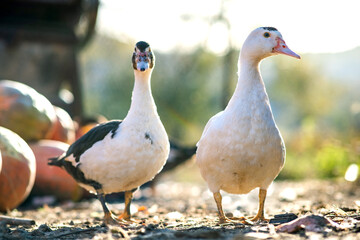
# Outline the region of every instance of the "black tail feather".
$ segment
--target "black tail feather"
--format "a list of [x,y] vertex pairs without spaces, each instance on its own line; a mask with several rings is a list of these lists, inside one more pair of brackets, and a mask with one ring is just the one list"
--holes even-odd
[[170,143],[170,152],[171,152],[169,157],[167,160],[166,164],[165,164],[161,173],[171,170],[182,164],[187,161],[196,153],[197,147],[195,146],[184,146],[180,144],[173,140],[171,140]]
[[48,165],[52,166],[56,166],[61,167],[63,166],[63,159],[58,157],[52,157],[54,158],[49,158],[48,161]]

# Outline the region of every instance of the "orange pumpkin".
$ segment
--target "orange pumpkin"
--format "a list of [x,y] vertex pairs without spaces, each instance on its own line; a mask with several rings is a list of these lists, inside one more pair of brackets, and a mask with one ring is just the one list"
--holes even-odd
[[55,110],[49,100],[29,86],[18,82],[7,80],[0,80],[0,125],[13,131],[26,141],[36,140],[45,138],[51,129],[52,125],[56,118]]
[[76,132],[76,139],[79,139],[81,137],[97,125],[99,124],[95,123],[89,123],[89,124],[79,127]]
[[68,113],[64,110],[61,108],[54,106],[54,108],[56,115],[56,119],[50,132],[47,136],[46,138],[51,140],[55,140],[71,144],[75,141],[75,125],[72,119]]
[[42,140],[35,143],[29,144],[34,153],[36,158],[37,167],[36,168],[37,172],[34,186],[31,195],[34,196],[43,196],[50,195],[54,196],[59,200],[72,200],[76,201],[82,198],[85,192],[77,183],[66,171],[61,168],[54,166],[50,166],[47,164],[49,158],[56,157],[61,155],[66,152],[69,146],[68,144],[59,141],[49,140]]
[[0,127],[0,149],[2,157],[2,169],[0,175],[0,211],[6,211],[14,209],[29,195],[34,183],[36,170],[36,163],[34,155],[32,151],[25,141],[12,131],[2,127]]
[[2,167],[2,163],[1,150],[0,152],[0,174],[1,172]]
[[99,124],[107,121],[107,120],[104,116],[100,115],[96,115],[98,116],[90,117],[85,117],[77,118],[75,119],[76,129],[76,140],[78,139],[89,131],[93,128]]

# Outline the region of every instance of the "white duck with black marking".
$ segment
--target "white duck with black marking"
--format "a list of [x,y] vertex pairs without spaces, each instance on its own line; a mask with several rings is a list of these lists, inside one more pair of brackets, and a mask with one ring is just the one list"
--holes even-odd
[[259,66],[262,59],[278,54],[283,54],[300,59],[300,56],[289,49],[279,31],[272,27],[260,27],[251,32],[243,44],[238,63],[238,82],[234,93],[225,110],[212,117],[208,122],[198,143],[196,158],[200,171],[215,199],[218,210],[220,222],[227,222],[235,220],[245,221],[245,218],[237,218],[229,219],[223,214],[220,190],[235,194],[245,194],[256,188],[259,188],[259,211],[252,221],[264,220],[264,204],[268,187],[276,177],[284,165],[285,157],[285,146],[279,130],[276,124],[272,113],[268,96],[260,73]]
[[[130,220],[130,205],[133,191],[143,184],[154,178],[156,174],[160,172],[164,165],[169,154],[169,142],[167,134],[158,114],[154,100],[152,96],[150,84],[151,74],[155,64],[155,58],[148,43],[141,41],[136,44],[132,59],[132,63],[134,70],[135,80],[130,109],[123,121],[119,120],[115,120],[100,124],[95,127],[71,145],[66,153],[58,158],[50,159],[49,165],[54,165],[62,167],[68,171],[80,185],[90,191],[96,192],[101,203],[105,214],[104,223],[118,223],[118,219],[121,218],[126,220]],[[104,195],[115,192],[125,192],[125,209],[123,214],[118,218],[112,215],[105,202]]]

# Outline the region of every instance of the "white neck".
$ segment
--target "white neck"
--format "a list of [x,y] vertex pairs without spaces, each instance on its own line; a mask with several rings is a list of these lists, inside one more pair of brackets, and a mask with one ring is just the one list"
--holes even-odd
[[152,113],[156,113],[156,106],[154,100],[152,96],[150,83],[151,73],[152,71],[150,70],[142,72],[135,70],[134,73],[135,77],[135,81],[131,101],[131,105],[128,113],[127,118],[134,116],[135,118],[140,116],[145,117]]
[[238,68],[239,69],[238,76],[239,74],[237,85],[234,93],[228,104],[227,109],[230,108],[237,107],[241,104],[251,104],[258,100],[263,101],[268,101],[268,97],[266,92],[264,83],[261,76],[259,67],[260,65],[261,59],[253,58],[245,54],[240,54]]

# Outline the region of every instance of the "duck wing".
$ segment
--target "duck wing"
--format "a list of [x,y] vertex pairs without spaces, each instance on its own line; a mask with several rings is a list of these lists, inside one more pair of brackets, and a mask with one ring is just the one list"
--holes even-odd
[[[100,184],[92,180],[84,178],[84,173],[80,170],[79,166],[80,156],[88,149],[92,147],[95,143],[104,139],[107,134],[112,133],[111,137],[114,137],[118,128],[122,121],[123,120],[113,120],[108,122],[100,124],[93,128],[88,132],[72,144],[69,148],[66,153],[58,157],[50,158],[48,164],[55,166],[62,167],[79,182],[94,186],[95,188],[99,188]],[[71,154],[75,160],[76,165],[71,161],[66,160]]]
[[108,122],[97,125],[72,144],[67,151],[65,155],[63,155],[54,158],[50,158],[48,164],[51,165],[62,166],[61,161],[64,160],[72,154],[76,162],[79,162],[81,155],[88,149],[92,147],[95,143],[104,139],[107,134],[112,133],[111,137],[114,137],[118,128],[122,121],[123,120],[113,120]]
[[68,156],[73,155],[75,159],[76,162],[79,162],[80,159],[79,159],[82,154],[88,149],[92,147],[92,145],[99,141],[103,140],[107,134],[112,133],[111,137],[113,138],[115,135],[118,128],[122,121],[123,120],[113,120],[108,122],[100,124],[93,128],[70,146],[65,156],[65,158]]

